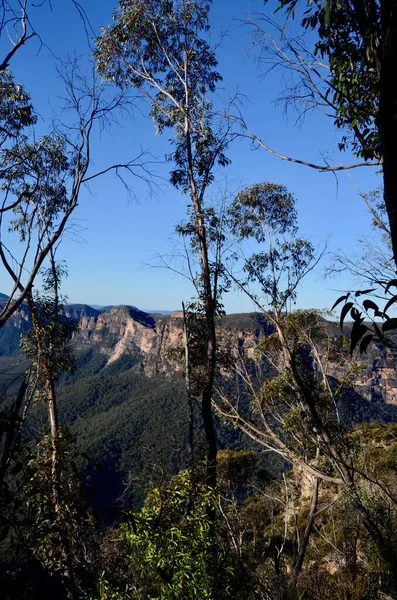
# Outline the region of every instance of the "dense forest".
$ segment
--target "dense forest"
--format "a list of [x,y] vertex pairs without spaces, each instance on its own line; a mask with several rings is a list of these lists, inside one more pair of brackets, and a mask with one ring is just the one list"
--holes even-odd
[[[303,119],[310,110],[325,113],[347,162],[317,164],[279,153],[248,127],[242,94],[223,87],[217,56],[222,43],[213,43],[212,11],[222,0],[119,0],[110,23],[95,31],[88,6],[74,0],[63,0],[79,16],[90,61],[71,55],[56,65],[64,90],[60,112],[46,119],[13,71],[19,57],[35,40],[47,47],[37,14],[48,9],[57,16],[51,1],[0,0],[0,194],[0,262],[10,284],[0,296],[0,575],[2,597],[9,599],[164,600],[219,600],[229,598],[245,600],[397,600],[397,403],[396,352],[397,178],[396,159],[397,89],[393,84],[397,53],[397,6],[388,0],[338,1],[283,0],[244,20],[259,66],[280,74],[281,102]],[[95,308],[68,304],[63,292],[68,267],[59,257],[87,189],[111,173],[132,193],[136,178],[156,187],[152,156],[144,150],[122,162],[107,153],[105,165],[92,159],[103,133],[133,117],[136,109],[168,143],[165,159],[169,188],[186,202],[174,232],[180,243],[177,264],[162,255],[161,265],[189,280],[193,296],[171,315],[151,314],[129,306]],[[299,295],[326,252],[300,233],[296,196],[284,184],[265,179],[225,191],[223,171],[233,172],[232,152],[236,144],[248,139],[256,152],[267,152],[303,170],[350,174],[358,169],[375,168],[380,186],[370,194],[359,193],[372,223],[370,235],[361,240],[361,256],[335,253],[328,271],[350,277],[350,289],[335,295],[328,312],[295,306]],[[249,299],[256,313],[226,315],[224,301],[233,291]],[[283,17],[278,27],[273,11]]]

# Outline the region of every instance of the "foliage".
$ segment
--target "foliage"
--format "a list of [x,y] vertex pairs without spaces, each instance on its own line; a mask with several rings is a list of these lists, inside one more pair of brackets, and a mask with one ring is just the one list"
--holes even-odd
[[[239,241],[252,239],[265,248],[243,260],[243,268],[247,275],[246,281],[236,283],[249,293],[249,282],[259,284],[262,300],[270,309],[279,313],[287,309],[289,302],[295,299],[298,284],[314,263],[315,259],[314,246],[307,240],[296,237],[298,228],[294,196],[282,185],[265,182],[244,189],[237,194],[228,211],[231,232]],[[252,298],[260,301],[254,292]]]
[[[173,143],[175,150],[167,157],[177,165],[171,173],[171,183],[186,193],[191,193],[191,182],[188,164],[193,168],[195,182],[200,196],[213,179],[213,166],[215,161],[222,165],[229,163],[224,153],[226,143],[211,129],[212,105],[207,92],[213,92],[221,77],[216,70],[217,62],[214,52],[205,39],[198,37],[209,30],[208,14],[210,2],[202,0],[196,2],[151,0],[144,3],[139,1],[121,2],[114,15],[115,24],[105,28],[99,40],[96,53],[97,67],[102,76],[120,86],[131,85],[148,97],[151,104],[151,116],[159,133],[166,128],[174,128],[175,136]],[[203,65],[198,72],[197,65]]]
[[60,281],[67,273],[65,266],[61,264],[54,264],[42,273],[42,294],[36,294],[33,305],[38,328],[33,328],[21,338],[21,347],[25,354],[32,359],[32,367],[39,373],[45,363],[48,373],[41,373],[43,377],[47,376],[49,371],[54,379],[64,372],[73,371],[75,367],[74,353],[71,344],[71,339],[78,326],[78,322],[67,319],[64,313],[64,298],[59,297],[59,289]]
[[[330,100],[336,109],[335,126],[346,131],[339,145],[341,150],[351,146],[355,152],[366,160],[382,157],[381,143],[376,120],[379,109],[379,41],[382,37],[380,4],[376,0],[368,2],[364,9],[348,2],[335,2],[331,0],[324,3],[320,1],[308,2],[301,21],[303,28],[317,30],[318,37],[315,53],[328,60],[330,69],[329,86],[326,92],[326,100]],[[297,0],[282,0],[279,6],[286,9],[287,14],[294,15],[298,4]]]
[[[358,346],[360,354],[366,353],[370,344],[382,344],[388,348],[395,348],[394,332],[397,328],[397,318],[390,315],[390,311],[394,311],[397,300],[397,294],[392,293],[391,289],[397,286],[397,279],[387,280],[378,280],[374,283],[379,287],[362,290],[350,291],[339,297],[333,305],[332,310],[342,303],[340,315],[340,326],[342,330],[346,319],[350,316],[353,322],[352,328],[349,333],[351,355]],[[383,309],[379,302],[380,297],[384,303]],[[366,296],[362,301],[361,296]]]
[[[96,48],[97,67],[102,76],[123,89],[130,85],[149,100],[157,132],[173,130],[170,181],[190,197],[187,220],[176,231],[190,241],[190,253],[200,261],[199,276],[190,271],[199,296],[187,312],[192,397],[200,399],[208,446],[207,473],[181,471],[165,484],[167,476],[185,466],[187,407],[180,379],[161,373],[146,381],[140,370],[140,352],[107,366],[100,345],[77,357],[82,370],[76,375],[70,339],[75,327],[63,316],[63,299],[57,294],[62,268],[54,265],[44,276],[44,296],[32,297],[30,278],[27,293],[35,329],[23,337],[23,346],[38,376],[37,387],[55,405],[55,380],[64,387],[59,394],[61,418],[74,426],[81,448],[89,449],[94,461],[99,455],[115,482],[136,463],[147,474],[155,471],[160,483],[146,476],[145,489],[151,488],[141,509],[126,510],[122,524],[103,534],[100,554],[92,515],[84,509],[78,469],[69,434],[55,423],[51,438],[45,436],[30,456],[27,483],[15,504],[24,512],[27,548],[50,574],[61,577],[70,597],[108,600],[185,598],[206,600],[272,598],[370,599],[395,593],[394,567],[397,547],[395,426],[370,425],[352,429],[340,410],[360,366],[349,361],[344,338],[337,338],[319,311],[289,311],[301,281],[317,261],[312,243],[298,236],[295,197],[282,185],[265,182],[240,190],[225,217],[208,206],[206,192],[215,179],[217,166],[228,165],[229,124],[217,118],[213,103],[219,76],[215,54],[208,41],[210,1],[119,0],[113,25],[104,29]],[[89,163],[89,145],[71,142],[58,133],[36,140],[24,134],[36,119],[28,94],[0,68],[0,170],[5,212],[12,211],[11,228],[29,248],[33,234],[38,237],[38,256],[57,240],[76,202]],[[378,2],[367,2],[365,20],[355,3],[310,1],[302,26],[319,30],[317,53],[329,59],[331,74],[326,98],[336,105],[336,126],[348,131],[340,146],[349,146],[365,159],[382,157],[384,148],[377,116],[379,109],[377,44],[382,35]],[[224,351],[216,337],[215,319],[225,317],[220,297],[233,282],[248,294],[265,316],[250,320],[270,334],[247,359],[239,344]],[[342,296],[341,324],[352,316],[351,349],[367,350],[371,341],[393,344],[386,334],[396,328],[397,320],[390,314],[397,297],[389,292],[397,280],[378,282],[390,296],[383,309],[369,297],[362,302],[363,310],[375,316],[371,327],[355,304],[372,290]],[[235,431],[215,437],[211,410],[214,377],[223,401],[219,411],[255,441],[284,459],[277,482],[258,474],[261,460],[253,449],[238,452],[230,448],[238,439]],[[241,281],[223,261],[222,250],[229,232],[238,242],[261,245],[249,258],[239,255],[245,278]],[[93,114],[79,113],[79,132],[87,140],[95,116],[103,110],[83,84],[83,96],[93,102]],[[219,454],[219,475],[216,487],[216,444],[228,440],[228,448]],[[7,501],[17,488],[13,470],[5,488]],[[20,594],[18,570],[4,576]],[[118,495],[104,478],[101,492]],[[282,0],[282,5],[292,12],[298,0]],[[69,194],[67,180],[79,181]],[[12,269],[0,244],[6,270]],[[340,376],[330,377],[331,362]],[[40,420],[43,408],[38,406],[34,415]],[[15,293],[22,285],[15,276]],[[261,380],[261,367],[270,378]],[[95,578],[97,591],[89,591]]]
[[[26,515],[30,525],[27,535],[27,543],[36,559],[52,574],[59,574],[63,578],[66,588],[76,597],[76,593],[86,587],[89,581],[90,562],[94,562],[94,553],[95,528],[93,515],[84,510],[81,491],[81,486],[75,462],[76,454],[73,450],[73,439],[66,429],[60,428],[56,440],[60,493],[58,498],[54,498],[52,465],[53,441],[51,436],[46,436],[39,443],[28,464],[28,480],[24,489],[26,501]],[[84,563],[84,568],[79,567]]]
[[[218,411],[267,450],[281,455],[296,469],[300,469],[313,480],[311,505],[303,537],[289,577],[288,588],[295,589],[313,531],[318,501],[319,482],[339,485],[344,497],[352,495],[354,509],[363,519],[371,540],[389,571],[396,560],[396,547],[366,501],[366,496],[355,477],[359,466],[354,456],[353,444],[340,417],[338,406],[359,372],[359,367],[353,364],[336,385],[331,384],[328,368],[329,359],[334,354],[333,343],[326,331],[320,315],[315,312],[304,311],[288,314],[286,301],[296,293],[298,284],[309,270],[314,259],[313,250],[309,243],[307,255],[294,254],[289,248],[291,244],[279,239],[284,234],[296,235],[296,214],[283,213],[283,199],[287,204],[292,202],[285,189],[277,188],[280,194],[274,194],[274,188],[266,185],[264,195],[260,186],[255,186],[236,198],[232,223],[234,236],[241,239],[252,239],[266,247],[263,251],[244,259],[244,270],[248,272],[248,281],[234,280],[258,305],[274,325],[275,331],[270,342],[262,345],[268,359],[273,362],[279,373],[276,377],[262,383],[256,381],[243,363],[236,370],[236,382],[244,390],[234,397],[220,390],[219,395]],[[252,394],[251,411],[244,411],[239,394]],[[280,555],[286,543],[286,539],[276,547],[275,564],[276,573],[280,568]],[[249,287],[252,282],[261,287],[262,303]],[[337,344],[337,348],[343,355],[343,344]]]
[[[132,564],[136,579],[121,593],[113,593],[115,598],[151,598],[161,600],[177,598],[200,599],[236,597],[233,590],[234,572],[232,565],[228,565],[227,558],[220,555],[221,549],[214,545],[213,524],[210,515],[216,503],[215,491],[202,483],[195,481],[190,472],[182,471],[170,481],[169,486],[151,490],[141,511],[127,512],[120,532],[128,549],[128,557]],[[105,581],[102,577],[99,597],[103,599]]]
[[266,229],[269,228],[276,235],[282,235],[286,233],[293,235],[297,232],[296,222],[297,216],[294,197],[285,186],[266,182],[259,184],[255,184],[238,192],[229,210],[232,232],[238,239],[255,238],[259,244],[267,241]]
[[[110,506],[123,491],[122,480],[126,481],[128,471],[132,471],[129,480],[133,494],[124,493],[124,499],[137,505],[143,493],[142,489],[165,487],[164,478],[186,466],[186,432],[182,440],[181,433],[187,431],[187,413],[181,378],[158,374],[148,378],[139,373],[139,361],[126,357],[103,369],[105,359],[95,347],[77,355],[78,372],[60,378],[63,387],[58,394],[62,421],[72,424],[81,451],[87,452],[93,462],[99,460],[106,471],[94,470],[94,482],[98,495],[94,499],[83,486],[85,501]],[[247,447],[246,441],[233,430],[228,431],[224,425],[217,435],[221,444],[227,444],[228,450],[219,452],[218,467],[222,510],[217,527],[218,540],[240,582],[240,588],[232,593],[244,600],[268,595],[271,599],[286,582],[297,546],[296,526],[301,539],[306,525],[308,502],[302,472],[285,473],[286,463],[280,463],[274,471],[275,460],[271,458],[263,464],[263,456],[254,451],[236,452],[237,448]],[[386,590],[387,572],[362,525],[354,530],[354,507],[345,510],[339,503],[332,505],[338,495],[335,485],[324,486],[316,524],[320,533],[313,532],[298,589],[318,598],[318,584],[332,598],[332,588],[341,599],[346,590],[354,589],[354,575],[359,590],[369,589],[368,598],[376,598],[377,589]],[[118,526],[105,534],[99,529],[101,551],[86,532],[83,515],[77,535],[89,550],[81,565],[85,589],[91,585],[91,574],[101,582],[94,598],[139,598],[137,589],[146,594],[148,578],[138,577],[127,542],[121,540]],[[359,430],[349,442],[350,459],[354,457],[354,465],[392,489],[394,468],[392,442],[395,436],[393,427],[370,425]],[[327,332],[335,330],[317,313],[298,311],[287,315],[285,325],[290,337],[300,343],[307,343],[306,334],[317,340],[327,341]],[[314,445],[307,442],[307,432],[313,435],[313,425],[307,412],[303,417],[299,408],[289,416],[287,435],[293,431],[306,445],[305,452],[310,458],[315,455]],[[252,316],[243,318],[223,317],[225,327],[242,326],[253,333],[258,328],[267,332],[267,321]],[[368,505],[387,524],[384,497],[373,493],[374,503],[367,495]],[[360,561],[356,572],[345,569],[343,560],[351,560],[356,533],[359,540]],[[285,486],[279,482],[283,469],[287,483],[290,517],[286,539],[283,547],[285,526]],[[366,403],[359,397],[353,415],[370,418],[364,411],[374,410],[374,403]],[[281,573],[275,576],[275,557],[282,546],[279,564]],[[38,406],[31,418],[37,423],[41,420]],[[81,470],[82,456],[70,458]],[[344,362],[349,353],[346,347],[339,357]],[[304,455],[302,444],[296,442],[296,452]],[[106,516],[113,521],[115,513],[107,509]],[[315,465],[325,467],[323,456]],[[335,507],[335,511],[328,514],[328,503]],[[271,406],[267,392],[262,400]],[[336,571],[332,576],[328,570],[330,564]],[[338,550],[331,550],[336,538]],[[71,472],[76,485],[79,478]],[[263,346],[262,352],[274,352]],[[34,520],[38,513],[32,506]],[[371,569],[366,563],[371,558]],[[330,415],[329,408],[323,414]]]
[[20,84],[16,83],[11,72],[6,69],[0,72],[0,148],[4,151],[5,145],[24,136],[24,130],[34,124],[37,118],[34,113],[30,97]]
[[258,461],[258,457],[255,451],[249,450],[243,450],[237,451],[229,449],[221,450],[218,458],[219,466],[220,480],[224,482],[233,482],[241,485],[248,482],[252,475]]

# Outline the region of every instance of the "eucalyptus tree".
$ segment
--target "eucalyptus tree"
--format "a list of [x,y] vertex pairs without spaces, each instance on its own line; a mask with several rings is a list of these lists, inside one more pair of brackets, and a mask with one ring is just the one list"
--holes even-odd
[[[228,274],[241,290],[248,295],[258,308],[273,325],[275,333],[265,338],[258,346],[258,353],[273,365],[277,376],[256,384],[243,362],[237,363],[236,393],[232,397],[220,389],[218,411],[253,439],[268,450],[280,455],[313,480],[313,503],[318,496],[318,483],[337,485],[344,494],[351,496],[353,505],[383,559],[390,568],[390,577],[394,585],[393,565],[396,558],[394,543],[389,543],[387,531],[368,507],[361,485],[366,476],[358,466],[357,453],[352,444],[349,432],[339,413],[339,404],[361,370],[353,361],[336,386],[331,384],[329,365],[348,363],[348,350],[340,337],[330,334],[330,325],[315,311],[291,311],[291,301],[295,300],[299,284],[319,260],[310,242],[298,236],[295,199],[283,186],[262,182],[239,192],[229,210],[231,229],[237,240],[258,243],[258,251],[246,256],[242,254],[242,274],[236,274],[228,267]],[[295,584],[314,522],[315,507],[304,536],[305,545],[302,546],[292,573],[290,583]],[[379,488],[394,514],[396,501],[389,496],[386,488],[381,483]],[[244,408],[241,395],[253,397],[251,416]],[[239,392],[239,382],[243,382],[242,395]]]
[[121,0],[114,14],[115,23],[105,28],[98,40],[96,54],[98,70],[103,77],[121,87],[132,86],[149,101],[151,115],[158,133],[170,128],[173,132],[172,151],[167,158],[173,165],[170,175],[171,183],[189,197],[191,221],[190,233],[193,245],[199,250],[201,272],[198,283],[200,300],[202,304],[205,342],[205,368],[200,391],[202,413],[207,443],[207,482],[214,487],[216,480],[216,441],[211,407],[216,359],[216,340],[215,323],[218,306],[217,290],[208,254],[208,234],[205,221],[206,193],[213,180],[216,166],[229,163],[225,153],[231,135],[228,126],[219,125],[215,117],[211,97],[221,77],[216,69],[217,63],[214,51],[205,37],[209,29],[209,1],[168,0],[128,1]]
[[[130,183],[124,174],[137,175],[149,180],[148,165],[142,161],[142,154],[122,164],[112,164],[99,171],[93,166],[91,140],[97,128],[109,125],[117,112],[129,106],[123,92],[110,93],[94,74],[90,79],[81,70],[78,61],[71,60],[58,71],[66,88],[64,110],[68,120],[52,124],[47,134],[37,137],[35,133],[36,115],[29,95],[20,84],[16,83],[9,70],[0,72],[0,89],[2,100],[0,107],[0,261],[5,277],[9,278],[11,290],[7,299],[2,300],[0,308],[0,328],[4,325],[23,303],[27,304],[31,314],[33,343],[29,352],[38,368],[26,372],[15,400],[11,399],[3,418],[5,425],[0,433],[0,486],[3,484],[29,408],[34,390],[39,389],[48,410],[50,435],[53,450],[52,459],[52,479],[54,486],[54,498],[59,496],[57,446],[56,442],[58,429],[54,380],[58,372],[55,364],[48,354],[59,345],[67,342],[55,300],[54,310],[47,307],[47,314],[42,323],[43,305],[34,300],[33,288],[38,276],[44,272],[49,260],[52,265],[55,251],[70,225],[70,219],[79,204],[81,191],[88,183],[110,171],[116,172],[130,189]],[[49,323],[50,316],[54,316],[54,322]]]
[[51,572],[58,572],[62,574],[70,598],[79,598],[76,583],[76,574],[72,548],[74,540],[68,539],[75,525],[75,498],[71,498],[70,491],[76,483],[66,476],[67,468],[66,462],[71,443],[66,430],[62,430],[59,425],[56,386],[59,375],[75,369],[75,361],[71,341],[72,334],[77,328],[77,323],[67,319],[64,313],[64,301],[60,290],[61,280],[66,274],[65,265],[56,262],[54,250],[50,249],[50,266],[42,272],[42,293],[29,292],[27,299],[31,321],[31,329],[22,337],[21,344],[22,349],[31,362],[30,371],[32,380],[31,385],[35,401],[44,405],[47,409],[49,428],[49,435],[44,436],[37,447],[37,457],[30,462],[31,475],[28,505],[43,504],[38,511],[41,516],[36,519],[40,542],[33,543],[33,552],[39,555],[42,562]]
[[[216,411],[269,451],[281,456],[312,480],[312,508],[290,581],[294,585],[301,568],[314,523],[314,515],[318,500],[319,481],[341,484],[341,476],[326,471],[319,464],[314,448],[318,445],[318,437],[309,427],[308,394],[319,423],[321,411],[325,409],[325,397],[329,390],[325,377],[318,383],[307,367],[307,361],[300,349],[310,341],[325,337],[321,316],[309,311],[288,314],[296,298],[298,286],[319,260],[311,242],[298,236],[297,215],[294,196],[282,185],[265,182],[246,187],[238,193],[229,208],[229,224],[232,236],[241,244],[248,240],[251,251],[253,242],[258,250],[250,255],[233,256],[242,270],[238,275],[230,267],[225,266],[228,275],[243,292],[247,294],[274,329],[274,333],[266,337],[258,346],[257,353],[271,365],[276,376],[262,382],[259,372],[254,375],[245,358],[235,362],[235,389],[232,394],[220,388]],[[252,415],[245,410],[247,396],[251,398]],[[312,400],[314,396],[322,401],[315,406]]]
[[26,355],[32,359],[32,369],[36,377],[35,388],[37,396],[43,399],[48,411],[48,418],[50,429],[50,436],[53,450],[52,459],[52,478],[55,506],[59,505],[59,495],[58,478],[57,440],[59,429],[57,400],[56,402],[55,382],[61,373],[74,370],[75,364],[73,352],[70,341],[73,332],[76,328],[76,324],[67,320],[63,313],[64,301],[60,293],[60,285],[62,277],[66,274],[64,266],[56,263],[54,253],[51,251],[50,266],[43,274],[42,294],[28,294],[28,302],[32,325],[31,329],[22,339],[21,345]]
[[284,10],[287,16],[292,18],[301,11],[301,24],[304,29],[315,30],[318,36],[313,55],[327,63],[328,72],[323,79],[325,84],[323,101],[332,105],[332,113],[336,127],[343,131],[341,148],[351,147],[355,153],[366,161],[379,160],[382,164],[384,191],[384,200],[390,225],[394,261],[397,265],[397,178],[395,167],[397,157],[395,143],[397,131],[397,92],[393,82],[397,53],[397,8],[394,0],[366,0],[362,2],[336,1],[316,1],[281,0],[278,8]]
[[116,111],[121,110],[127,106],[123,93],[109,94],[95,77],[86,77],[79,67],[78,61],[72,59],[60,69],[59,73],[64,82],[66,95],[63,110],[76,117],[63,124],[60,118],[47,134],[37,138],[34,131],[35,115],[29,96],[20,85],[16,84],[8,71],[2,72],[0,84],[4,102],[0,110],[0,170],[1,190],[0,219],[0,260],[11,281],[12,289],[0,312],[0,328],[26,299],[46,258],[61,238],[79,201],[81,191],[88,182],[110,171],[140,175],[149,178],[148,169],[142,159],[142,154],[122,164],[112,164],[100,171],[94,171],[92,160],[91,138],[97,127],[101,127],[113,119]]

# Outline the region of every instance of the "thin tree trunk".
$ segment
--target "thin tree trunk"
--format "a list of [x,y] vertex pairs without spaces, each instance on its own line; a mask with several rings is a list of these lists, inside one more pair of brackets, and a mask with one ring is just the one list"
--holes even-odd
[[308,545],[313,528],[318,501],[319,482],[318,478],[314,478],[311,505],[308,519],[303,537],[299,548],[298,555],[291,573],[289,580],[288,587],[292,588],[296,586],[297,579],[302,568]]
[[35,305],[31,296],[29,294],[28,301],[37,350],[37,360],[42,377],[42,381],[47,407],[52,449],[51,460],[51,478],[54,507],[57,514],[60,509],[59,495],[60,491],[58,456],[57,446],[58,444],[58,419],[56,398],[54,382],[50,368],[45,357],[45,352],[44,343],[40,331],[40,325]]
[[51,475],[53,488],[55,508],[56,512],[59,512],[60,503],[59,502],[60,485],[59,476],[58,443],[58,435],[59,429],[57,409],[55,390],[54,381],[49,372],[46,376],[45,388],[45,392],[47,403],[48,415],[50,427],[50,433],[52,445],[52,456],[51,463],[52,461]]
[[214,379],[216,342],[214,321],[213,317],[208,325],[209,329],[207,348],[207,376],[204,388],[202,394],[202,413],[208,449],[207,454],[207,482],[210,487],[215,488],[217,483],[217,447],[215,430],[212,411],[212,399]]
[[194,424],[193,403],[191,393],[190,370],[189,338],[189,333],[187,323],[186,312],[184,302],[182,302],[184,326],[185,348],[185,368],[186,372],[185,377],[187,398],[188,402],[189,414],[188,439],[189,465],[192,470],[194,463]]
[[25,376],[22,382],[10,416],[8,422],[0,460],[0,485],[2,484],[10,461],[15,435],[18,429],[18,424],[17,422],[20,417],[20,411],[27,388],[27,380]]
[[383,158],[384,200],[389,219],[394,260],[397,266],[397,148],[396,144],[397,136],[397,88],[395,84],[395,77],[397,61],[397,0],[384,0],[381,4],[382,48],[382,54],[380,58],[381,70],[380,74],[379,105],[379,112],[377,120],[377,124],[382,144]]
[[185,129],[188,164],[188,168],[191,196],[195,217],[200,254],[201,276],[203,291],[202,299],[205,311],[206,327],[206,373],[201,395],[201,408],[205,434],[207,443],[207,482],[210,487],[215,488],[217,481],[217,450],[216,437],[212,409],[212,400],[216,359],[216,345],[215,314],[216,300],[213,296],[211,284],[211,273],[208,255],[208,244],[202,208],[202,197],[205,188],[202,189],[199,197],[194,175],[192,146],[189,119],[189,94],[188,87],[186,87],[186,106]]

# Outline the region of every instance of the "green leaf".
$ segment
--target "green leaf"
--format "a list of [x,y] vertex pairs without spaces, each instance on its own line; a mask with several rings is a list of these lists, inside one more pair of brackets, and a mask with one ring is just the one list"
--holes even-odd
[[350,353],[352,354],[360,339],[361,339],[368,329],[368,327],[364,325],[359,321],[355,321],[352,329],[350,338],[351,342],[350,349]]
[[386,294],[388,292],[391,286],[397,287],[397,279],[391,279],[387,284],[385,290]]
[[368,294],[376,290],[376,288],[370,288],[372,289],[360,290],[356,291],[355,293],[355,297],[359,297],[361,295]]
[[343,328],[343,323],[345,318],[349,311],[353,306],[353,302],[347,302],[343,307],[341,311],[340,320],[340,326],[342,330]]
[[330,0],[325,0],[325,1],[323,5],[324,17],[324,21],[327,26],[329,26],[331,22],[330,13]]
[[348,299],[348,298],[350,294],[349,293],[346,295],[344,295],[338,298],[334,304],[331,309],[331,311],[334,310],[337,305],[341,302]]
[[397,318],[389,318],[382,326],[382,330],[383,332],[395,329],[397,329]]
[[370,309],[374,310],[375,311],[379,311],[379,308],[377,304],[371,300],[367,299],[363,301],[363,306],[366,311],[367,311]]
[[395,295],[388,301],[384,308],[384,312],[386,312],[390,307],[391,306],[396,302],[397,302],[397,295]]
[[371,341],[372,341],[374,337],[371,333],[371,335],[366,335],[362,340],[360,344],[359,351],[360,349],[360,354],[366,353],[368,347]]

